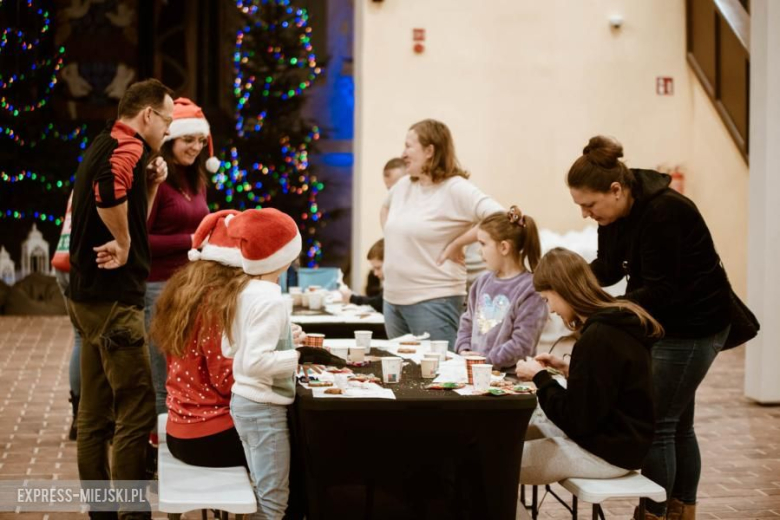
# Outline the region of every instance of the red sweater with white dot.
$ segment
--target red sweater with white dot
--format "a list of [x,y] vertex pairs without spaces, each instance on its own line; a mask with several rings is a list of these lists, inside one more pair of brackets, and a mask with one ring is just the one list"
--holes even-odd
[[[204,437],[219,433],[234,427],[230,412],[230,400],[233,381],[232,359],[223,357],[221,349],[221,330],[213,327],[195,334],[184,357],[167,356],[168,377],[166,384],[168,395],[166,403],[169,411],[166,431],[175,438],[188,439]],[[201,329],[197,323],[195,330]]]

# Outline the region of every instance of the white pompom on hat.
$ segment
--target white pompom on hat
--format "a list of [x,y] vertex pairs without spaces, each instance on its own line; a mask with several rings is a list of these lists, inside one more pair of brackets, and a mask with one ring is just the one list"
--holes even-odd
[[165,141],[169,141],[187,135],[202,135],[207,136],[209,157],[205,165],[207,170],[212,173],[216,173],[219,169],[221,163],[214,155],[213,141],[210,131],[210,126],[201,108],[188,98],[181,97],[174,100],[173,120],[169,129],[169,135],[165,137]]
[[296,222],[290,217],[282,212],[272,208],[258,210],[254,209],[247,210],[232,218],[227,224],[227,233],[230,238],[238,242],[241,256],[241,264],[245,273],[253,275],[268,274],[283,268],[293,262],[299,257],[302,246],[302,240]]
[[228,221],[236,217],[241,212],[234,210],[222,210],[206,216],[199,225],[193,237],[193,248],[188,253],[189,261],[210,260],[228,266],[242,268],[242,256],[239,246],[239,242],[228,235]]

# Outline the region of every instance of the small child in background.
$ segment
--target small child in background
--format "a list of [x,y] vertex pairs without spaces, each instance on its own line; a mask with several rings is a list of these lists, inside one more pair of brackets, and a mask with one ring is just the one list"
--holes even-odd
[[387,189],[390,190],[397,181],[407,174],[404,161],[400,158],[393,158],[386,163],[383,170],[383,179]]
[[[383,305],[383,293],[381,286],[376,294],[369,296],[364,296],[355,294],[346,286],[342,286],[340,289],[343,301],[359,305],[369,305],[381,314]],[[367,254],[367,258],[371,266],[371,271],[380,282],[384,279],[383,271],[384,251],[384,239],[381,239],[372,245]]]
[[539,294],[534,290],[532,273],[541,258],[541,248],[537,228],[533,219],[521,213],[517,206],[512,206],[508,212],[497,212],[484,219],[478,226],[478,240],[488,271],[476,280],[470,289],[467,309],[461,318],[454,352],[464,355],[475,354],[483,356],[497,369],[514,367],[518,361],[535,354],[536,346],[547,318],[547,306]]
[[[71,227],[71,212],[73,193],[68,198],[67,206],[59,241],[51,262],[58,286],[64,297],[69,286],[70,258],[69,250]],[[80,397],[81,372],[80,367],[81,337],[78,331],[73,326],[74,342],[69,364],[70,401],[72,408],[72,421],[69,433],[69,440],[77,440],[77,421]],[[65,300],[67,306],[67,298]]]

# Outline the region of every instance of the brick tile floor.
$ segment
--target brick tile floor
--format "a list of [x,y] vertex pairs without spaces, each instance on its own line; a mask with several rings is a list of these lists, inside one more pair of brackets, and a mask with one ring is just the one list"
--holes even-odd
[[[75,442],[67,440],[70,421],[68,366],[73,332],[66,317],[0,317],[0,480],[38,479],[78,480]],[[759,406],[743,397],[744,348],[721,354],[700,390],[697,401],[696,422],[703,458],[703,466],[698,519],[780,518],[780,407]],[[604,504],[606,518],[630,518],[634,504],[626,501],[610,501]],[[62,513],[54,515],[0,513],[0,518],[27,519],[74,519],[87,517],[76,513]],[[540,518],[567,518],[568,513],[548,496],[540,512]],[[589,504],[581,504],[581,517],[589,519]],[[568,498],[568,494],[558,487],[561,495]],[[200,514],[190,514],[189,518],[200,518]],[[518,519],[528,516],[521,510]]]

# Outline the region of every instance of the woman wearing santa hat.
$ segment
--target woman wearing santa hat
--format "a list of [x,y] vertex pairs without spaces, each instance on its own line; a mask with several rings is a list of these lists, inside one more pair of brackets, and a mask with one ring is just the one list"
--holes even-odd
[[[156,302],[166,283],[175,272],[188,262],[187,253],[192,248],[192,237],[201,221],[209,212],[206,200],[207,172],[216,173],[221,162],[214,156],[210,127],[200,107],[187,98],[179,98],[174,101],[173,121],[160,152],[168,167],[169,174],[165,182],[160,186],[147,223],[152,258],[150,275],[148,279],[145,306],[147,330],[150,324]],[[166,360],[151,340],[149,350],[156,401],[157,414],[166,413]]]

